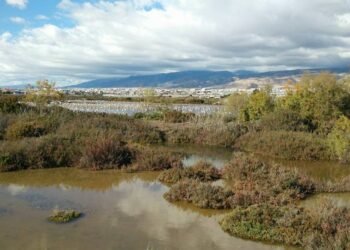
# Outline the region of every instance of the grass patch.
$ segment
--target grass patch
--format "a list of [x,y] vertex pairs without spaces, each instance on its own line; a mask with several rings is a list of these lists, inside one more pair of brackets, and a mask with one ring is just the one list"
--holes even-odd
[[79,212],[74,210],[54,210],[52,215],[49,218],[48,216],[48,220],[52,222],[61,224],[66,223],[72,222],[82,216],[82,213]]

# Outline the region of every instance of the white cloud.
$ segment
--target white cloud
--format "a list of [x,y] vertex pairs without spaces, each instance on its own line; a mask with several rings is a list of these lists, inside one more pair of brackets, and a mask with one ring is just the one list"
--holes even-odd
[[38,15],[34,18],[37,20],[48,20],[49,18],[47,16],[43,15]]
[[18,17],[12,17],[11,16],[10,21],[16,24],[21,24],[22,25],[26,23],[26,20],[24,18]]
[[12,6],[15,7],[22,9],[26,8],[28,1],[26,0],[6,0],[6,2],[7,4]]
[[350,62],[350,31],[349,26],[350,0],[317,0],[303,1],[257,0],[253,1],[225,0],[218,1],[214,0],[159,0],[164,9],[144,9],[156,3],[152,0],[108,1],[100,1],[96,3],[79,3],[69,0],[63,0],[59,5],[63,17],[72,21],[75,25],[70,28],[47,24],[38,28],[24,30],[19,37],[0,40],[0,81],[12,81],[24,79],[48,78],[58,81],[76,81],[101,77],[158,72],[188,69],[201,69],[226,70],[245,69],[270,70],[309,67],[348,66]]

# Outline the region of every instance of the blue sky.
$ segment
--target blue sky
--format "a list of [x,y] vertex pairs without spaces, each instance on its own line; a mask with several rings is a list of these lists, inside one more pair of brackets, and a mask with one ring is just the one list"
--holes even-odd
[[[75,25],[69,18],[65,17],[61,10],[58,7],[60,0],[29,0],[27,3],[25,8],[20,8],[15,5],[11,5],[6,2],[6,0],[0,0],[0,33],[6,32],[10,32],[16,34],[25,28],[26,29],[36,28],[48,23],[56,25],[60,27],[67,27]],[[15,23],[10,19],[14,17],[24,18],[25,22],[24,24],[19,23]],[[80,0],[73,1],[78,3],[91,2],[96,2],[99,0],[92,0],[88,1]]]
[[260,71],[302,68],[345,67],[350,66],[350,0],[252,0],[248,1],[236,0],[43,0],[0,0],[0,85],[29,83],[39,79],[55,80],[60,86],[98,78],[167,72],[185,70],[256,70]]

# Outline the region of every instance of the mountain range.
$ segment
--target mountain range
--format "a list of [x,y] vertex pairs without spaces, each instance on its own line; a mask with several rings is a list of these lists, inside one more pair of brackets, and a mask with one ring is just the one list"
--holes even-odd
[[[250,82],[254,83],[255,80],[262,82],[281,82],[286,79],[299,77],[306,71],[313,73],[318,73],[322,71],[328,71],[336,74],[347,73],[349,72],[349,68],[325,68],[321,69],[311,69],[307,70],[303,69],[279,71],[275,71],[261,72],[241,70],[232,72],[228,71],[183,71],[171,73],[167,73],[147,75],[132,76],[121,78],[110,78],[98,79],[89,81],[74,85],[63,87],[64,89],[75,88],[112,88],[135,87],[150,87],[173,88],[204,88],[220,86],[230,86],[239,85],[240,82]],[[0,86],[1,88],[24,89],[29,85],[25,84],[26,85],[18,85]]]
[[166,73],[149,75],[131,76],[124,78],[112,78],[98,79],[67,87],[70,88],[109,88],[132,87],[151,87],[174,88],[197,88],[210,87],[234,83],[234,79],[265,78],[273,78],[294,77],[302,75],[306,71],[313,73],[317,73],[323,71],[327,71],[338,74],[350,72],[348,68],[332,68],[330,69],[314,69],[308,70],[302,69],[282,71],[257,72],[253,71],[244,71],[244,70],[232,72],[228,71],[183,71],[171,73]]

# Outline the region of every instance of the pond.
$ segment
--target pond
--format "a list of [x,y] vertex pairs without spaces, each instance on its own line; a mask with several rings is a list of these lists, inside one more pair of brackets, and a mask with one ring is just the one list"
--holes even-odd
[[171,104],[167,105],[157,104],[150,104],[139,102],[129,102],[107,101],[99,101],[77,100],[75,101],[68,101],[60,103],[59,106],[66,108],[73,111],[90,112],[100,113],[119,114],[133,115],[133,114],[141,112],[147,112],[156,110],[160,108],[167,108],[179,111],[186,112],[190,112],[194,113],[198,115],[206,115],[218,112],[223,111],[223,107],[218,105],[191,104]]
[[[182,249],[293,249],[285,246],[271,245],[242,239],[230,236],[221,230],[218,222],[227,211],[221,211],[198,209],[187,203],[169,203],[162,196],[169,188],[157,181],[158,172],[133,174],[114,171],[107,171],[95,172],[76,169],[63,168],[61,169],[32,170],[9,173],[0,173],[0,249]],[[185,165],[191,165],[198,160],[204,160],[212,162],[216,167],[221,168],[229,161],[232,155],[232,150],[221,148],[165,145],[160,147],[176,152],[187,153],[183,160]],[[289,167],[297,167],[313,177],[325,180],[332,180],[346,176],[350,174],[350,167],[330,162],[283,162]],[[82,218],[69,224],[59,225],[49,222],[47,218],[55,208],[62,209],[75,209],[85,214]],[[339,206],[349,206],[350,193],[342,194],[322,194],[316,195],[303,202],[304,206],[316,207],[323,199],[331,199]]]
[[[195,209],[187,204],[170,204],[161,196],[169,189],[157,181],[157,173],[129,174],[112,171],[98,172],[92,172],[75,169],[49,169],[0,174],[0,205],[2,212],[0,216],[0,249],[147,249],[286,249],[283,247],[264,244],[232,237],[222,231],[217,222],[223,213],[210,210]],[[61,225],[50,223],[46,219],[54,208],[65,209],[69,208],[78,210],[84,213],[84,217],[72,223]]]

